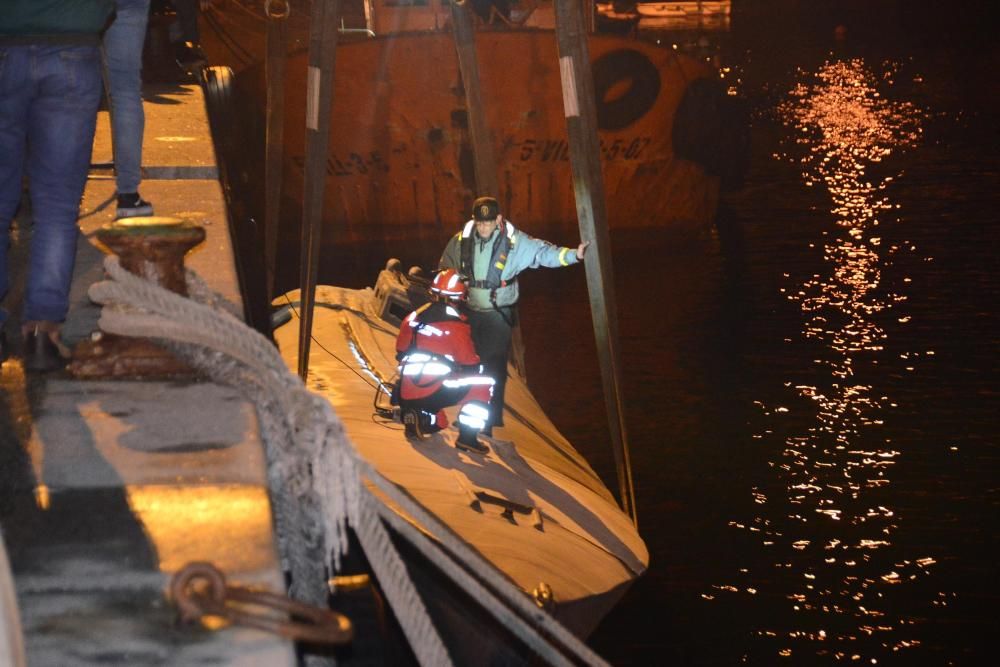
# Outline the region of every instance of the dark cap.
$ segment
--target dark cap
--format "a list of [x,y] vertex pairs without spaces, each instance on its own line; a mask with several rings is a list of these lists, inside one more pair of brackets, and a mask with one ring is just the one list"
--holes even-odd
[[473,204],[472,218],[476,221],[490,221],[495,220],[500,213],[499,203],[494,197],[484,196],[476,199]]

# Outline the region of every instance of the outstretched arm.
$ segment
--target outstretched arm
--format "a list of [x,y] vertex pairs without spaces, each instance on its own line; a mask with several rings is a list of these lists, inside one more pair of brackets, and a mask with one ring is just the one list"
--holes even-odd
[[549,242],[532,237],[522,231],[518,231],[515,245],[507,263],[510,273],[505,272],[505,276],[513,276],[526,269],[532,269],[540,267],[556,268],[571,265],[581,261],[582,254],[586,252],[587,243],[582,243],[575,247],[568,247],[556,246]]

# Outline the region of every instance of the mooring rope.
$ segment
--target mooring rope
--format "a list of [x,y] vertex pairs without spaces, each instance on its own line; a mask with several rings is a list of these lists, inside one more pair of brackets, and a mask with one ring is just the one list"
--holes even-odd
[[[291,573],[290,595],[298,601],[326,605],[329,558],[337,570],[348,547],[347,524],[353,526],[374,572],[387,597],[419,662],[423,665],[452,665],[449,655],[382,521],[383,519],[428,557],[539,656],[556,665],[582,664],[605,665],[604,661],[545,611],[541,609],[452,531],[359,456],[328,400],[308,390],[297,375],[291,373],[275,346],[238,319],[238,310],[191,271],[186,272],[190,300],[124,270],[114,256],[107,257],[104,266],[110,279],[92,285],[88,295],[103,306],[98,326],[109,333],[154,339],[215,381],[237,387],[255,404],[268,463],[267,475],[282,566]],[[433,540],[404,520],[364,486],[367,480],[434,535]]]

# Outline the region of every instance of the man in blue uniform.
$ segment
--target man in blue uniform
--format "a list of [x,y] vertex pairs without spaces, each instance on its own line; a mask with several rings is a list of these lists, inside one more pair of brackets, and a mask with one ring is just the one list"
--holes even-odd
[[516,318],[515,305],[519,296],[517,277],[523,270],[544,267],[556,268],[575,264],[583,260],[589,241],[580,243],[576,248],[558,247],[546,241],[534,238],[519,230],[501,214],[499,203],[494,197],[484,196],[476,199],[473,205],[472,217],[458,234],[450,239],[439,262],[439,269],[456,268],[468,281],[468,312],[474,342],[487,374],[496,380],[490,411],[490,424],[482,433],[490,435],[493,425],[503,425],[504,390],[507,372],[507,361],[512,329]]

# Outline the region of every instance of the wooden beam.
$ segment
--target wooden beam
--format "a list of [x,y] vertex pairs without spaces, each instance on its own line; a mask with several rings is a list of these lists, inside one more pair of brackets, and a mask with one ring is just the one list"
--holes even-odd
[[287,48],[287,13],[276,15],[268,15],[266,31],[266,55],[265,66],[267,93],[266,112],[265,183],[264,237],[266,288],[269,302],[275,298],[278,231],[280,220],[280,202],[282,182],[282,165],[284,146],[283,134],[285,113],[284,84]]
[[[460,5],[455,2],[451,2],[453,31],[466,102],[467,116],[474,160],[476,188],[475,196],[489,195],[501,200],[493,143],[485,118],[482,97],[472,13],[467,0]],[[519,323],[515,323],[512,331],[511,348],[511,361],[522,378],[526,378],[524,346]]]
[[616,463],[621,506],[637,526],[637,518],[620,379],[620,360],[613,274],[603,177],[601,168],[595,97],[585,25],[580,0],[555,0],[556,30],[574,190],[581,238],[591,241],[585,264],[594,330],[610,431]]
[[472,14],[467,0],[460,5],[455,2],[451,2],[453,30],[463,87],[465,92],[468,123],[474,158],[476,189],[474,196],[490,195],[499,198],[499,191],[495,157],[491,138],[484,116]]
[[313,0],[307,78],[304,184],[300,282],[301,298],[298,373],[304,382],[307,378],[320,244],[332,102],[340,0]]

